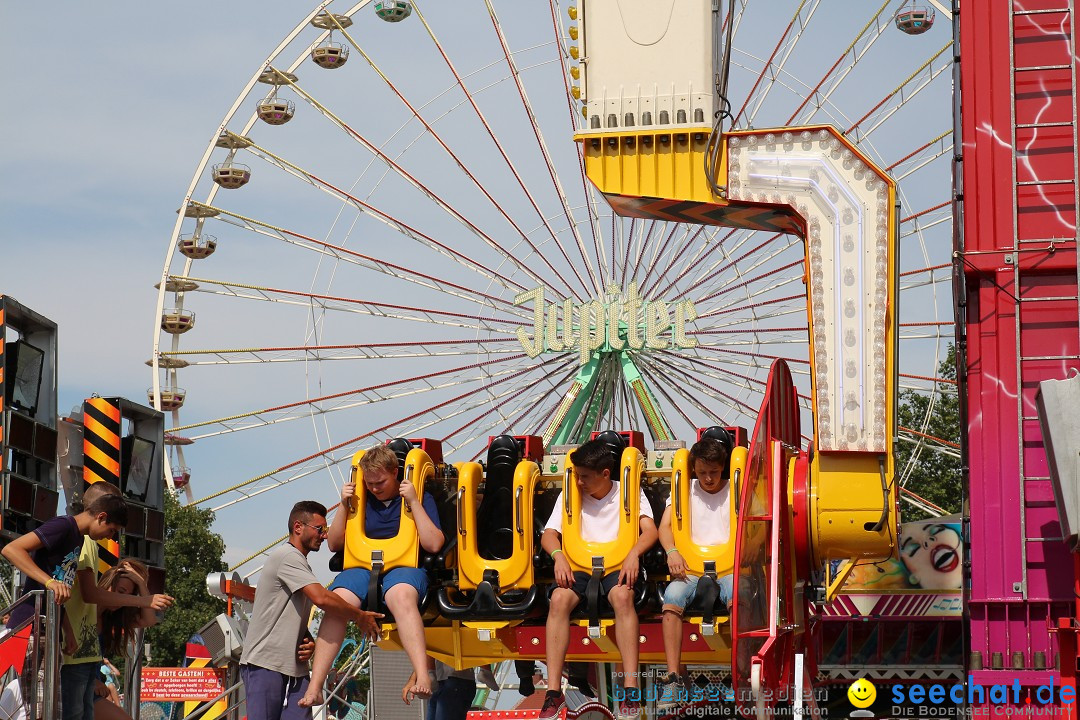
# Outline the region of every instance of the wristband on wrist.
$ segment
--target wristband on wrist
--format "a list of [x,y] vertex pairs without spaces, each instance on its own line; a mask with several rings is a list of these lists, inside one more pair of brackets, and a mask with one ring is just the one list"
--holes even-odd
[[670,556],[672,553],[677,552],[677,548],[673,547],[673,548],[667,550],[666,553],[666,554]]
[[555,555],[563,552],[561,548],[557,548],[550,553],[551,557],[554,559]]

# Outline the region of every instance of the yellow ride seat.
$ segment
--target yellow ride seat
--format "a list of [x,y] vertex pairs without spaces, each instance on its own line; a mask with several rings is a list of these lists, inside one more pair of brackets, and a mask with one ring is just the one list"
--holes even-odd
[[684,559],[689,572],[699,576],[705,574],[705,562],[715,561],[715,572],[718,577],[733,573],[735,562],[735,546],[739,497],[740,488],[745,471],[748,454],[747,448],[739,446],[732,449],[730,454],[729,481],[726,491],[729,495],[729,531],[727,543],[706,546],[692,541],[693,518],[690,509],[690,497],[692,482],[692,470],[689,464],[689,451],[685,449],[677,450],[672,460],[671,510],[671,525],[676,547]]
[[562,546],[565,556],[573,571],[591,573],[594,567],[594,559],[599,557],[605,575],[620,570],[623,562],[638,540],[640,532],[640,488],[641,478],[645,470],[645,460],[643,455],[636,447],[627,447],[622,452],[618,482],[620,509],[617,535],[614,540],[606,542],[586,541],[582,536],[581,513],[581,496],[576,483],[573,479],[573,469],[569,453],[565,462],[562,511]]
[[533,586],[534,569],[533,564],[534,542],[533,499],[536,486],[540,478],[539,466],[531,460],[522,460],[516,466],[513,478],[513,508],[511,522],[513,534],[513,551],[508,559],[484,559],[480,553],[480,540],[477,528],[477,496],[484,469],[478,462],[457,463],[458,471],[457,511],[458,539],[457,565],[458,569],[458,588],[465,591],[474,590],[485,580],[485,571],[498,571],[499,592],[514,589],[527,589]]
[[[726,490],[729,494],[729,530],[727,542],[721,544],[705,545],[694,542],[692,538],[693,520],[690,501],[692,478],[688,450],[679,449],[672,460],[671,525],[676,547],[686,563],[689,573],[703,577],[712,572],[716,579],[734,573],[736,561],[736,542],[740,497],[748,456],[748,448],[737,446],[730,451],[728,486]],[[727,651],[729,641],[717,634],[722,624],[726,623],[726,618],[715,618],[712,600],[717,590],[714,583],[710,588],[699,583],[697,594],[691,601],[685,621],[699,626],[702,638],[715,650]]]
[[[355,568],[375,569],[381,573],[397,567],[418,567],[420,543],[414,517],[407,503],[402,502],[398,532],[393,538],[377,539],[368,537],[365,532],[365,513],[367,492],[359,462],[365,451],[361,450],[354,455],[352,461],[352,479],[356,486],[356,502],[347,519],[345,545],[344,569]],[[434,466],[428,454],[421,449],[415,448],[410,451],[406,457],[403,477],[414,484],[418,498],[422,501],[425,482],[434,476]]]

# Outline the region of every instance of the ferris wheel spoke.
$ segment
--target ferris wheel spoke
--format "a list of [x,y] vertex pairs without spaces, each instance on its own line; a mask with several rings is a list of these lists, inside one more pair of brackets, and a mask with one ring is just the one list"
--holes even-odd
[[[741,305],[737,302],[732,303],[731,307],[745,309],[745,313],[741,315],[732,312],[724,313],[725,317],[720,317],[721,313],[711,312],[698,315],[698,321],[709,320],[714,321],[707,327],[731,327],[753,322],[761,329],[766,329],[770,325],[765,321],[775,321],[782,317],[785,322],[805,321],[807,312],[805,294],[799,302],[799,296],[791,296],[797,299],[785,298],[786,303],[774,302],[770,300],[745,303]],[[786,284],[800,282],[799,279],[782,281]]]
[[[574,272],[586,293],[590,295],[590,288],[577,272],[576,268],[558,241],[556,231],[540,208],[539,203],[484,114],[466,85],[465,80],[459,72],[418,7],[414,7],[415,11],[433,43],[449,69],[483,127],[533,209],[540,218],[548,233],[555,242],[568,265]],[[568,227],[572,232],[594,289],[599,289],[593,266],[589,260],[585,251],[584,241],[573,217],[568,198],[562,186],[546,148],[541,141],[541,148],[556,194],[559,199]],[[506,58],[515,82],[520,87],[520,81],[509,49],[504,47]],[[531,108],[527,108],[534,125],[536,129],[535,119],[532,115]]]
[[[581,194],[586,200],[585,208],[591,234],[596,267],[596,273],[585,249],[584,240],[576,230],[576,224],[571,221],[575,228],[575,235],[579,249],[597,293],[603,290],[603,270],[604,261],[602,235],[600,227],[600,214],[598,194],[591,191],[585,172],[584,159],[579,155],[576,160]],[[571,99],[571,85],[565,60],[569,55],[558,21],[557,0],[548,0],[553,35],[558,44],[564,95],[569,117],[568,127],[576,128],[576,109]],[[565,208],[567,204],[553,169],[549,167],[549,173],[557,184]]]
[[953,321],[939,321],[935,322],[902,322],[898,324],[900,331],[899,340],[923,340],[930,339],[937,340],[944,339],[952,341],[955,337]]
[[[818,6],[820,0],[813,0],[809,2],[801,2],[779,39],[768,59],[763,63],[760,72],[742,105],[734,115],[731,126],[738,127],[740,119],[752,100],[756,98],[759,88],[767,73],[771,71],[774,79],[779,73],[774,71],[773,63],[776,57],[788,39],[796,25],[805,26]],[[761,98],[761,102],[773,84],[767,83]]]
[[[717,309],[698,315],[699,320],[747,310],[755,311],[754,316],[758,319],[788,315],[793,309],[786,309],[778,313],[757,315],[756,311],[761,308],[783,303],[789,303],[796,300],[805,300],[806,295],[804,291],[800,294],[760,301],[747,305],[736,301]],[[805,313],[805,302],[798,309]],[[785,283],[796,282],[800,280],[784,280]]]
[[[739,399],[702,379],[701,375],[676,356],[653,356],[653,363],[657,368],[661,367],[682,377],[684,381],[704,392],[712,393],[714,398],[722,402],[743,414],[756,414],[758,408]],[[752,395],[757,396],[758,392],[750,388],[742,388]]]
[[[650,389],[661,394],[667,403],[669,407],[675,410],[683,420],[688,427],[695,428],[701,423],[695,423],[684,410],[682,404],[674,399],[665,386],[657,380],[648,366],[643,365],[638,367],[642,375],[648,383]],[[707,411],[701,411],[705,418],[711,418],[712,413]]]
[[914,223],[910,229],[902,232],[899,237],[901,241],[911,237],[915,238],[925,245],[922,236],[929,230],[938,225],[952,221],[951,212],[940,212],[937,217],[927,221]]
[[[929,441],[938,445],[941,451],[947,452],[946,448],[950,449],[956,452],[956,457],[959,457],[960,444],[909,428],[898,426],[897,428],[902,437],[905,435],[909,437],[914,437]],[[935,446],[931,445],[926,447],[932,448]]]
[[[561,377],[558,382],[549,382],[550,386],[545,390],[526,397],[519,397],[511,410],[504,411],[500,406],[493,409],[483,408],[481,412],[450,432],[442,438],[442,442],[450,443],[451,439],[467,431],[472,434],[452,444],[456,447],[468,447],[493,433],[513,433],[530,413],[538,413],[543,403],[560,389],[561,384],[568,381],[577,371],[576,364],[573,357],[550,372]],[[486,451],[486,447],[480,450],[471,458],[474,460]],[[510,389],[507,394],[513,395],[517,391]]]
[[[646,224],[644,220],[636,226],[638,239],[634,240],[634,235],[636,219],[631,217],[630,227],[628,231],[620,276],[620,285],[626,286],[630,269],[630,259],[633,248],[636,248],[639,255],[646,232]],[[649,222],[648,236],[650,235],[657,221],[653,220]]]
[[687,336],[694,337],[717,335],[733,335],[742,336],[732,339],[727,339],[723,341],[725,345],[790,344],[805,344],[807,340],[807,326],[764,328],[738,328],[733,326],[743,324],[752,320],[740,318],[729,323],[724,327],[713,326],[707,329],[686,332]]
[[[424,127],[461,169],[469,179],[527,242],[529,237],[506,212],[500,203],[495,200],[458,153],[454,152],[434,127],[408,99],[345,29],[341,28],[342,32],[356,50]],[[437,48],[481,121],[510,171],[544,225],[553,241],[558,241],[556,232],[542,212],[538,204],[505,150],[476,104],[472,96],[464,86],[464,81],[451,62],[417,7],[416,12],[435,43]],[[533,252],[547,263],[540,251],[530,243]],[[563,252],[563,256],[572,267],[569,258]],[[582,282],[582,289],[589,290]],[[572,222],[568,213],[567,222]],[[554,273],[554,267],[548,266]]]
[[[230,493],[240,492],[245,488],[262,481],[269,481],[269,484],[244,493],[242,498],[234,500],[212,509],[217,510],[245,499],[280,487],[324,468],[326,462],[335,465],[350,458],[350,453],[338,458],[333,455],[336,451],[353,447],[361,441],[391,430],[399,428],[426,414],[434,418],[419,425],[415,430],[421,430],[465,412],[463,408],[444,415],[439,414],[443,408],[460,402],[475,394],[475,390],[470,390],[427,408],[415,412],[370,431],[270,471],[236,484],[231,487],[197,500],[193,504],[201,504]],[[505,383],[533,370],[533,368],[526,368],[486,383],[487,388]],[[279,477],[290,471],[295,473],[287,477]]]
[[[601,292],[602,286],[597,284],[598,274],[592,273],[592,265],[585,251],[584,241],[569,213],[569,204],[550,151],[546,143],[531,102],[522,80],[520,71],[507,42],[500,22],[494,8],[489,0],[484,0],[497,39],[517,90],[539,149],[542,155],[549,175],[563,204],[569,226],[573,233],[584,263],[594,284],[594,292]],[[565,66],[560,48],[560,55],[559,59],[565,82]],[[576,268],[563,251],[564,257],[577,274]],[[578,274],[578,279],[586,288],[587,295],[588,289]]]
[[[289,463],[276,469],[193,501],[189,505],[200,505],[230,494],[240,495],[227,502],[210,508],[214,513],[240,502],[324,470],[328,461],[332,465],[350,461],[351,452],[339,456],[332,454],[357,442],[366,436],[361,436],[357,438]],[[251,486],[264,481],[264,484],[252,488]]]
[[[706,230],[707,226],[701,225],[691,234],[691,230],[695,227],[687,224],[675,224],[683,226],[684,230],[678,249],[669,262],[659,263],[656,259],[666,257],[665,252],[670,243],[666,243],[657,253],[642,279],[643,295],[653,292],[667,277],[668,272],[673,269],[683,260],[683,256],[694,247],[697,240]],[[737,231],[730,228],[722,239],[716,241],[716,236],[721,228],[715,228],[711,237],[707,238],[707,244],[714,244],[722,245]],[[695,262],[691,260],[683,262],[682,269],[678,277],[668,285],[666,289],[660,294],[666,293],[688,270]],[[661,267],[661,271],[647,288],[645,284],[656,267]],[[703,251],[698,247],[697,254],[693,257],[696,261]]]
[[[543,283],[544,279],[527,263],[512,256],[505,247],[474,223],[447,201],[408,171],[404,167],[308,93],[290,79],[284,78],[293,90],[337,126],[390,169],[399,177],[421,193],[468,231],[482,240],[486,245],[499,254],[508,258],[520,271],[528,275],[537,282]],[[313,174],[303,170],[293,164],[283,160],[264,148],[258,147],[259,152],[275,157],[279,162],[285,163],[320,184],[326,183]],[[573,289],[561,275],[552,269],[558,279],[573,293]],[[248,150],[253,151],[257,146],[252,145]]]
[[[436,240],[432,237],[387,213],[319,178],[303,171],[272,154],[264,152],[256,145],[252,145],[249,150],[276,166],[326,192],[337,199],[350,205],[404,236],[432,250],[452,259],[457,263],[483,276],[497,279],[502,286],[517,291],[524,290],[525,286],[495,271],[484,264]],[[245,222],[255,223],[256,221],[225,209],[203,203],[193,202],[192,205]]]
[[[473,389],[431,407],[416,413],[393,425],[385,426],[378,431],[382,432],[392,427],[399,427],[404,423],[426,414],[433,418],[415,427],[414,432],[447,422],[476,408],[515,393],[516,389],[512,386],[502,389],[499,394],[492,394],[491,389],[512,380],[518,380],[535,371],[537,367],[528,367],[491,380],[490,378],[477,380],[484,383],[479,390]],[[562,362],[572,362],[573,358],[568,359],[564,356],[555,356],[543,362],[541,366]],[[456,407],[452,412],[442,412],[447,405]],[[484,392],[489,394],[483,398],[477,399]]]
[[[467,383],[477,383],[477,377],[468,375],[475,371],[523,359],[524,354],[516,355],[423,374],[289,403],[170,428],[167,432],[177,432],[215,425],[223,426],[223,430],[192,437],[196,440],[226,433],[252,429],[291,420],[350,409],[370,404],[458,386]],[[495,371],[492,376],[500,376],[513,370]],[[395,389],[393,393],[384,392],[391,388]],[[362,400],[352,400],[358,396],[363,396]],[[246,425],[239,423],[250,420]]]
[[[832,93],[840,86],[842,81],[890,25],[888,19],[883,22],[879,21],[892,0],[886,0],[858,33],[855,38],[840,55],[815,86],[806,93],[804,99],[783,124],[784,126],[809,124],[810,120],[820,107],[828,101]],[[830,89],[821,94],[821,89],[850,53],[853,59],[830,85]],[[811,100],[815,98],[816,104],[805,117],[795,123],[795,119]],[[855,48],[873,25],[875,32],[860,49]]]
[[[750,257],[770,244],[784,237],[781,233],[772,234],[759,244],[735,257],[731,256],[742,250],[744,245],[759,237],[758,233],[746,232],[738,235],[732,247],[726,247],[724,242],[714,244],[710,243],[704,248],[699,249],[698,254],[685,267],[659,294],[665,295],[691,272],[696,270],[700,275],[683,291],[688,293],[715,279],[726,270],[734,268],[737,275],[742,274],[739,263]],[[706,269],[700,267],[703,260],[716,252],[720,252],[722,256]],[[724,238],[725,242],[734,233],[730,233]]]
[[[355,50],[367,61],[370,66],[428,133],[450,157],[470,182],[486,199],[529,246],[533,254],[551,270],[579,300],[581,297],[566,281],[503,206],[490,192],[487,186],[479,180],[474,172],[464,160],[452,149],[418,108],[412,104],[374,61],[342,26],[341,31]],[[351,134],[358,134],[311,96],[305,92],[297,88],[311,104],[315,104],[320,111],[329,116],[331,120]],[[542,216],[553,240],[557,240],[554,231]],[[576,270],[563,250],[563,255],[571,269],[577,274]],[[520,175],[511,163],[511,170],[520,182]],[[434,194],[425,187],[421,186],[424,192],[435,199]],[[361,142],[370,149],[374,146],[366,141]],[[578,281],[587,289],[579,274]],[[540,209],[534,204],[538,214]],[[441,200],[435,200],[441,204]]]
[[[443,340],[337,345],[273,346],[251,348],[227,348],[163,351],[158,354],[163,358],[182,359],[190,366],[312,361],[424,358],[450,356],[466,356],[520,353],[520,349],[513,344],[520,342],[514,337],[466,340]],[[189,359],[203,356],[213,358],[207,360]]]
[[936,160],[951,153],[953,149],[952,137],[953,131],[949,129],[884,168],[887,172],[892,173],[895,181],[899,183],[918,170],[930,165]]
[[[773,269],[767,270],[757,275],[744,280],[742,282],[729,284],[722,289],[702,299],[703,302],[717,298],[737,290],[749,288],[755,284],[773,276],[796,267],[801,267],[805,262],[801,258],[797,260]],[[747,291],[746,297],[749,299],[754,296]],[[786,283],[792,280],[789,278],[782,281]],[[758,263],[755,266],[762,264]]]
[[948,394],[956,395],[957,380],[939,377],[918,375],[909,373],[897,373],[900,378],[919,380],[931,383],[931,387],[928,388],[921,385],[909,384],[903,384],[904,389],[908,389],[931,393]]
[[[458,419],[466,414],[470,415],[462,426],[450,432],[442,438],[443,444],[448,448],[455,451],[481,436],[481,435],[456,442],[450,440],[471,427],[475,428],[482,419],[492,415],[492,405],[498,405],[499,401],[507,401],[520,394],[520,389],[514,386],[502,387],[498,393],[491,393],[492,384],[486,384],[474,393],[472,397],[456,406],[452,413],[443,414],[435,413],[435,419],[421,427],[432,426]],[[574,363],[574,359],[564,357],[556,370],[558,372]],[[491,427],[499,426],[501,422],[497,419]],[[549,363],[557,363],[559,359],[552,359]],[[470,414],[478,410],[476,415]],[[501,414],[496,410],[495,415]],[[445,432],[441,428],[438,432]]]
[[[526,434],[539,435],[547,422],[557,409],[559,405],[558,401],[548,403],[552,396],[561,392],[572,379],[578,369],[575,364],[571,364],[568,369],[561,370],[562,375],[550,382],[551,387],[540,395],[536,396],[531,406],[526,403],[521,403],[523,408],[518,415],[505,423],[505,432],[511,432],[523,424],[529,429]],[[472,459],[474,460],[486,451],[486,447],[482,447]],[[536,413],[535,420],[529,420],[530,413]],[[548,410],[541,412],[541,409],[546,406]],[[467,442],[461,444],[467,446]]]
[[[644,293],[648,292],[644,285],[661,257],[666,257],[666,253],[674,239],[676,233],[682,228],[685,237],[690,234],[692,226],[680,223],[671,222],[665,224],[670,227],[663,242],[654,244],[652,255],[647,263],[642,260],[635,269],[632,281],[637,283]],[[640,281],[637,278],[637,272],[643,265],[645,269]],[[698,234],[703,230],[705,226],[698,226]]]
[[619,237],[622,254],[622,258],[621,262],[617,261],[613,256],[613,263],[617,264],[613,271],[613,275],[618,271],[620,285],[625,285],[626,275],[635,227],[637,219],[631,216],[629,226],[624,237],[621,232]]
[[252,232],[284,242],[288,244],[316,252],[339,261],[351,263],[417,285],[434,289],[470,302],[491,306],[502,305],[504,310],[525,317],[525,312],[508,300],[455,283],[450,282],[428,273],[423,273],[398,264],[327,242],[227,210],[221,210],[222,217],[216,218],[227,223],[230,218],[236,221],[232,223]]
[[951,213],[942,213],[940,216],[928,222],[922,222],[916,224],[908,230],[900,233],[899,238],[902,241],[913,237],[919,244],[924,260],[928,260],[928,254],[924,237],[925,233],[936,226],[952,222]]
[[902,230],[899,235],[899,239],[903,241],[913,237],[922,245],[923,257],[927,258],[927,252],[923,235],[932,228],[941,224],[951,222],[952,218],[952,201],[947,201],[900,219]]
[[[660,225],[662,234],[667,225],[673,225],[672,229],[668,234],[668,238],[673,234],[675,223],[659,223],[655,220],[651,220],[649,226],[648,230],[642,240],[638,245],[635,252],[635,257],[632,267],[633,271],[628,279],[624,277],[624,285],[631,283],[637,283],[637,276],[640,269],[645,263],[645,251],[650,245],[649,241],[652,237],[658,225]],[[653,246],[659,246],[659,243],[652,243]]]
[[[756,377],[737,372],[733,370],[692,355],[677,355],[668,351],[663,351],[662,354],[674,363],[681,363],[685,367],[691,367],[704,368],[737,380],[737,384],[747,388],[755,387],[760,389],[753,392],[760,392],[763,396],[766,381]],[[809,407],[810,398],[807,394],[797,391],[797,397]],[[711,377],[718,377],[714,373]]]
[[909,491],[906,487],[901,486],[900,491],[901,499],[913,507],[925,513],[930,517],[938,517],[950,514],[949,510],[940,507]]
[[[183,276],[169,276],[176,280],[188,280],[199,284],[198,288],[189,292],[228,296],[236,298],[315,307],[320,309],[363,314],[394,319],[416,321],[489,332],[508,332],[507,328],[526,327],[530,323],[517,319],[486,318],[482,316],[414,306],[410,306],[262,286],[231,281]],[[212,285],[219,289],[210,290],[203,287]]]
[[[779,62],[775,62],[777,51],[773,52],[768,64],[763,67],[763,74],[768,69],[770,76],[770,81],[761,88],[756,96],[756,104],[753,110],[748,114],[747,127],[754,127],[758,113],[763,107],[770,92],[776,84],[776,80],[783,76],[795,77],[786,70],[789,61],[808,29],[811,21],[820,4],[820,0],[816,0],[810,4],[804,3],[800,4],[800,12],[805,9],[805,17],[797,12],[796,17],[799,27],[797,31],[788,38]],[[812,94],[803,89],[803,94],[808,96]],[[747,96],[747,103],[751,101],[751,96]]]
[[[672,366],[664,359],[655,356],[642,363],[648,368],[653,379],[673,390],[708,418],[716,414],[715,409],[711,409],[702,402],[702,398],[709,398],[730,409],[741,416],[754,417],[755,412],[750,405],[735,398],[729,394],[717,391],[700,379],[697,374]],[[673,374],[681,377],[682,381],[672,376]],[[694,394],[694,390],[701,394]]]
[[[733,291],[746,287],[748,292],[727,300],[725,304],[719,305],[715,310],[709,310],[725,292],[719,291],[696,301],[702,308],[699,312],[698,318],[720,314],[719,310],[740,306],[752,311],[762,304],[774,304],[777,300],[771,296],[788,285],[802,282],[802,274],[780,275],[786,270],[803,265],[803,260],[797,260],[788,265],[766,271],[762,274],[738,284],[728,285]],[[765,284],[765,280],[777,275],[781,276]],[[764,296],[769,300],[758,300]],[[805,295],[805,290],[800,294]],[[801,308],[805,311],[805,306]]]
[[898,277],[902,278],[927,273],[934,274],[936,271],[952,267],[952,263],[941,263],[936,265],[905,271],[900,273]]
[[[944,45],[933,55],[865,114],[857,120],[843,134],[850,135],[861,128],[862,124],[868,120],[872,120],[873,124],[868,130],[855,134],[856,141],[859,145],[878,127],[908,101],[932,83],[936,77],[952,67],[952,57],[947,55],[937,68],[932,64],[952,47],[952,41]],[[916,84],[914,89],[908,89],[909,85],[917,82],[925,72],[927,76],[923,78],[921,84]],[[895,98],[899,98],[898,102],[890,107],[886,104]]]
[[[925,287],[933,287],[946,282],[951,282],[951,263],[945,263],[937,265],[908,271],[900,273],[901,282],[900,287],[902,293],[907,290]],[[930,275],[924,280],[917,280],[913,282],[904,282],[903,278],[908,277],[920,276],[926,274]],[[947,270],[949,272],[940,272]]]
[[[804,366],[809,367],[809,360],[802,358],[754,352],[734,350],[729,347],[718,347],[699,345],[694,349],[699,352],[708,352],[723,355],[727,363],[765,370],[769,369],[775,360],[782,359],[790,365]],[[806,369],[791,368],[792,375],[809,373]],[[748,358],[750,360],[741,360],[727,357],[731,355]]]

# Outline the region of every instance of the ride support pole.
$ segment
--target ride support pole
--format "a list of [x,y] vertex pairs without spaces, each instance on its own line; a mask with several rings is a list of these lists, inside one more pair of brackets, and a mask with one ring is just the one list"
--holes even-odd
[[44,669],[43,720],[59,720],[59,647],[60,607],[56,602],[53,590],[47,590],[45,596],[46,613]]

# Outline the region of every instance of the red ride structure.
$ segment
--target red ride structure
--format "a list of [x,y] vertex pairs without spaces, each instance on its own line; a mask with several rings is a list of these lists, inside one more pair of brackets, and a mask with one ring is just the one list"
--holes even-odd
[[1080,370],[1080,312],[1077,283],[1077,210],[1078,206],[1076,8],[1069,0],[960,0],[954,20],[958,86],[957,142],[954,267],[959,381],[967,431],[963,447],[969,503],[969,562],[966,605],[969,616],[968,662],[970,681],[986,686],[1020,681],[1022,706],[1036,686],[1074,682],[1077,663],[1072,563],[1061,533],[1035,399],[1039,381],[1066,378]]

